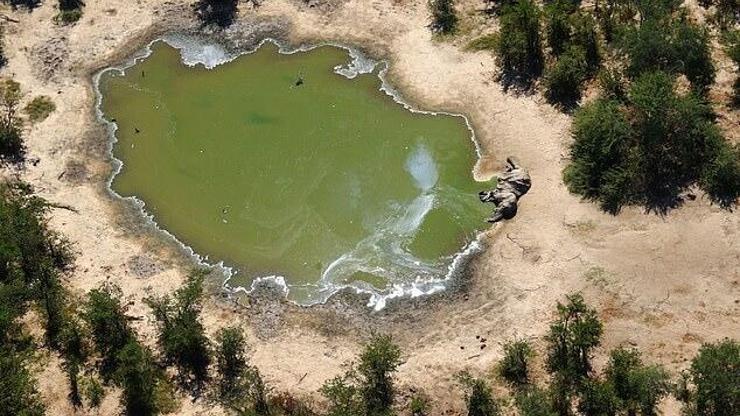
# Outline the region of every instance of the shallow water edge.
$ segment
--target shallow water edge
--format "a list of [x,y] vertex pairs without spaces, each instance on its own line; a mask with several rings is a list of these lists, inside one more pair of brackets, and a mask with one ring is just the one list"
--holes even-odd
[[[99,86],[101,76],[108,71],[124,72],[152,54],[152,44],[162,41],[179,50],[183,64],[190,66],[202,65],[211,69],[257,50],[267,42],[275,44],[282,55],[308,51],[318,47],[331,46],[346,50],[352,60],[349,64],[333,68],[335,73],[352,79],[360,74],[372,73],[379,67],[378,74],[381,81],[380,89],[408,111],[432,115],[442,115],[462,117],[465,121],[476,151],[477,161],[471,173],[475,179],[481,159],[481,150],[470,121],[464,115],[438,111],[424,111],[404,100],[399,92],[390,85],[386,78],[389,67],[388,61],[371,59],[354,47],[332,42],[322,42],[294,47],[273,38],[264,38],[253,47],[232,51],[220,40],[205,36],[174,32],[156,37],[120,64],[109,66],[95,73],[92,80],[95,93],[95,110],[98,121],[105,126],[109,136],[107,152],[114,165],[106,184],[106,191],[115,198],[133,203],[147,225],[169,237],[198,265],[218,270],[225,276],[222,287],[227,294],[250,294],[262,287],[276,288],[286,299],[291,289],[281,275],[265,276],[255,279],[249,287],[233,286],[229,283],[237,271],[221,262],[214,264],[209,262],[208,256],[201,256],[171,233],[159,226],[152,215],[147,212],[143,201],[135,197],[123,197],[112,190],[112,183],[124,164],[113,155],[113,146],[116,141],[116,123],[105,120],[101,107],[103,98]],[[367,306],[377,311],[383,309],[390,300],[426,296],[446,290],[452,280],[458,278],[465,267],[483,248],[483,235],[486,231],[480,231],[476,238],[455,254],[444,279],[424,280],[395,285],[382,291],[372,290],[352,285],[333,285],[315,304],[324,303],[337,293],[350,291],[367,298]]]

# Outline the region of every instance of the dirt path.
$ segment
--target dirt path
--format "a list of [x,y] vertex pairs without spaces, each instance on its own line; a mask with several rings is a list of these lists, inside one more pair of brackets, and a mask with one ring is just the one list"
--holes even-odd
[[[203,314],[210,332],[241,321],[252,333],[253,360],[276,390],[287,390],[300,395],[312,395],[325,380],[341,372],[371,328],[392,332],[407,354],[398,378],[403,386],[421,386],[437,399],[437,409],[459,408],[459,393],[450,388],[453,373],[464,368],[483,375],[501,355],[500,343],[513,337],[539,337],[546,330],[554,305],[566,293],[580,289],[606,322],[605,349],[624,343],[638,346],[652,358],[675,370],[683,367],[702,342],[729,336],[739,337],[740,215],[715,208],[702,196],[663,218],[631,208],[614,218],[567,192],[560,178],[567,154],[569,118],[543,103],[539,96],[517,97],[504,93],[493,79],[495,64],[489,54],[462,51],[463,40],[440,42],[430,36],[425,0],[326,0],[321,7],[308,8],[299,0],[267,0],[257,12],[244,6],[237,27],[258,19],[280,18],[290,23],[291,42],[330,40],[358,45],[391,62],[390,79],[402,95],[426,108],[461,112],[469,115],[484,153],[477,175],[487,177],[500,167],[507,155],[514,155],[530,170],[534,186],[521,205],[518,217],[489,231],[487,250],[474,265],[468,295],[423,305],[373,314],[340,307],[306,310],[276,303],[253,303],[241,314],[212,299]],[[111,169],[106,154],[107,136],[95,119],[90,73],[106,63],[122,59],[157,32],[189,23],[187,1],[100,0],[88,3],[82,20],[72,28],[53,25],[51,1],[32,13],[9,13],[22,22],[6,24],[6,49],[10,64],[0,72],[21,82],[27,99],[40,94],[52,96],[58,109],[50,118],[28,130],[29,157],[41,159],[22,175],[48,200],[71,205],[80,212],[54,210],[51,224],[70,239],[78,252],[77,270],[68,284],[80,294],[107,280],[117,283],[132,301],[131,314],[145,317],[149,310],[140,302],[144,294],[171,291],[181,283],[188,260],[159,234],[143,227],[134,210],[109,196],[104,187]],[[53,359],[40,378],[43,392],[51,404],[50,414],[68,414],[65,381]],[[186,402],[179,414],[212,414],[218,411],[205,404]],[[471,13],[478,1],[460,1],[466,27],[483,18]],[[146,341],[152,343],[152,323],[148,317],[138,323]],[[486,348],[481,350],[475,334],[487,338]],[[115,396],[104,403],[111,412],[116,406]],[[727,84],[732,78],[721,73],[718,79]],[[273,323],[270,331],[261,330],[268,321]]]

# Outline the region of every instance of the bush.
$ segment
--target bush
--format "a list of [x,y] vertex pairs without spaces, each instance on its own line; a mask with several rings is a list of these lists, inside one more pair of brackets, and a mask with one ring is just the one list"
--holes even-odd
[[347,374],[333,378],[325,383],[320,390],[329,403],[327,416],[365,416],[366,414],[360,390],[355,384],[356,375],[349,371]]
[[499,41],[495,51],[501,68],[505,83],[513,81],[528,84],[542,73],[543,61],[542,48],[540,38],[540,10],[536,3],[531,0],[519,0],[514,5],[503,7],[500,19]]
[[564,172],[564,180],[571,191],[600,202],[605,210],[616,214],[624,204],[642,204],[648,209],[663,212],[679,203],[681,192],[693,184],[699,184],[715,200],[726,206],[734,204],[740,191],[736,181],[738,154],[730,148],[713,122],[714,116],[710,107],[693,93],[678,95],[675,91],[673,77],[663,72],[645,73],[634,81],[623,104],[602,99],[581,109],[575,116],[573,132],[574,142],[571,147],[571,162]]
[[572,46],[564,53],[559,58],[552,67],[548,69],[545,78],[546,97],[550,103],[558,104],[566,108],[574,107],[581,98],[581,92],[583,85],[587,78],[588,65],[586,60],[586,56],[582,48]]
[[723,141],[720,136],[717,140],[717,149],[714,158],[707,163],[704,167],[700,181],[702,188],[706,190],[712,200],[724,208],[731,208],[740,197],[740,145],[736,144],[733,146],[728,143]]
[[120,289],[111,285],[104,285],[99,288],[91,290],[88,294],[84,309],[83,317],[91,332],[93,342],[102,359],[100,365],[100,372],[104,379],[110,381],[119,366],[118,357],[121,350],[132,341],[134,337],[126,314],[127,310],[121,299]]
[[547,392],[535,386],[532,386],[516,394],[515,399],[515,404],[521,416],[557,416],[558,414],[553,407],[549,396]]
[[455,11],[454,4],[454,0],[429,0],[429,5],[432,15],[432,20],[431,27],[434,32],[445,34],[449,34],[454,32],[456,28],[458,20]]
[[584,416],[616,416],[619,408],[619,403],[612,385],[608,383],[595,380],[586,380],[580,388],[580,395],[577,409]]
[[631,349],[617,348],[611,352],[609,362],[605,371],[606,380],[618,402],[619,408],[628,414],[639,414],[647,416],[657,415],[657,406],[660,400],[668,394],[670,388],[669,375],[659,366],[645,366],[642,362],[639,352]]
[[22,160],[25,152],[22,135],[22,121],[16,116],[20,99],[20,84],[10,79],[0,80],[0,161],[6,161],[17,162]]
[[534,356],[534,352],[530,345],[527,341],[515,341],[504,344],[504,356],[497,366],[497,372],[500,377],[515,387],[522,387],[530,384],[529,369],[529,360]]
[[130,339],[128,343],[119,351],[116,358],[118,365],[116,372],[116,379],[123,389],[122,399],[127,416],[144,416],[155,415],[159,413],[156,403],[156,387],[161,377],[155,365],[150,351],[141,345],[134,339]]
[[88,356],[88,349],[86,341],[87,337],[82,328],[79,322],[71,318],[66,324],[61,336],[61,355],[63,359],[63,367],[67,373],[70,386],[70,390],[69,397],[70,401],[75,408],[81,407],[83,403],[79,385],[79,373],[83,368]]
[[598,69],[601,63],[601,55],[598,36],[596,26],[596,22],[591,15],[579,12],[572,15],[570,19],[572,30],[570,45],[582,49],[584,53],[589,75],[593,75]]
[[661,71],[674,74],[679,73],[684,74],[689,80],[696,91],[703,94],[714,80],[715,70],[711,55],[708,31],[688,21],[685,17],[671,18],[655,12],[656,17],[643,18],[641,23],[637,26],[627,28],[620,44],[620,48],[627,60],[627,74],[634,79],[647,72]]
[[732,416],[740,413],[740,395],[737,391],[740,387],[740,344],[734,340],[727,339],[713,344],[706,344],[702,346],[699,352],[692,361],[687,380],[694,386],[687,386],[687,391],[680,397],[685,403],[685,412],[691,416]]
[[427,416],[429,413],[429,406],[427,397],[419,394],[415,394],[412,398],[409,407],[409,409],[411,416]]
[[194,9],[197,16],[203,23],[205,25],[215,25],[222,28],[230,26],[233,22],[238,12],[238,0],[199,0],[194,3]]
[[48,228],[46,217],[49,207],[48,203],[42,199],[32,195],[32,188],[22,183],[2,183],[0,189],[0,281],[13,290],[7,293],[19,303],[10,307],[15,309],[24,306],[26,302],[33,301],[38,305],[45,321],[45,336],[48,344],[53,347],[58,347],[58,339],[66,318],[64,308],[65,293],[60,282],[60,275],[67,272],[71,267],[72,259],[68,242]]
[[56,110],[56,106],[49,96],[38,96],[28,103],[24,109],[24,111],[27,115],[29,120],[34,123],[43,121],[54,111]]
[[204,274],[198,271],[190,274],[184,286],[177,290],[173,299],[168,296],[146,298],[145,302],[153,311],[154,316],[159,326],[158,343],[162,350],[166,363],[176,365],[181,384],[190,388],[195,392],[199,392],[208,377],[208,367],[211,361],[209,342],[206,336],[200,317]]
[[21,7],[26,8],[29,12],[36,8],[40,6],[42,2],[41,0],[0,0],[0,4],[1,3],[9,4],[14,9]]
[[473,377],[466,373],[463,373],[457,376],[461,384],[465,391],[465,398],[468,416],[498,416],[501,412],[499,406],[493,397],[492,391],[485,381],[481,379]]
[[546,29],[545,29],[547,41],[553,55],[558,56],[565,50],[567,45],[571,39],[571,34],[570,15],[576,11],[577,5],[570,0],[556,0],[546,4],[544,11],[545,13]]
[[83,380],[82,385],[82,392],[88,407],[96,409],[100,407],[105,396],[105,391],[103,387],[96,377],[91,376]]
[[[599,200],[603,208],[611,212],[616,212],[621,204],[607,203],[604,190],[612,184],[620,182],[621,167],[625,164],[626,153],[632,133],[632,129],[619,104],[611,100],[599,99],[581,108],[576,114],[573,123],[572,133],[574,140],[570,150],[571,162],[566,168],[564,174],[564,180],[570,191],[581,195],[587,198]],[[629,192],[621,197],[629,199]]]
[[16,352],[10,349],[8,345],[2,345],[0,348],[0,392],[0,413],[6,415],[41,416],[45,414],[45,409],[40,396],[36,388],[35,382],[29,373],[23,358]]
[[400,349],[394,344],[389,336],[377,336],[371,340],[360,357],[358,372],[361,377],[361,389],[367,415],[383,415],[388,413],[393,403],[395,392],[392,376],[402,362]]
[[567,295],[567,304],[557,303],[558,318],[550,327],[546,340],[548,344],[547,352],[546,365],[549,372],[572,385],[576,386],[589,375],[591,368],[591,355],[594,348],[599,345],[603,327],[597,316],[596,311],[588,307],[580,294]]
[[57,21],[62,24],[71,24],[77,22],[81,18],[82,14],[82,7],[84,6],[84,2],[81,0],[59,0],[59,13],[56,17]]
[[218,394],[221,401],[227,403],[232,402],[237,399],[244,396],[245,390],[242,379],[245,370],[247,369],[248,363],[246,355],[246,340],[241,329],[235,327],[223,329],[217,336],[217,340],[215,353],[216,361],[216,369],[218,380]]

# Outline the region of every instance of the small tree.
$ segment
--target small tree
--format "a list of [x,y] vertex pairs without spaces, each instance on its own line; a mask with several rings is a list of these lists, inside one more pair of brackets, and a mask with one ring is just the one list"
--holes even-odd
[[545,78],[546,96],[551,103],[558,104],[566,108],[574,107],[581,98],[581,92],[583,85],[587,78],[588,70],[588,64],[586,60],[586,55],[582,48],[571,46],[567,51],[560,56],[553,66],[548,69]]
[[246,355],[246,340],[241,329],[235,327],[223,329],[217,336],[217,343],[215,352],[218,389],[219,398],[224,402],[228,403],[244,396],[245,391],[242,377],[248,366],[248,361]]
[[570,0],[556,0],[546,4],[545,9],[545,22],[546,20],[545,30],[547,41],[553,55],[558,56],[565,50],[567,45],[571,39],[571,31],[570,16],[577,8],[577,4]]
[[329,406],[327,416],[366,416],[365,410],[360,389],[356,385],[355,380],[356,374],[350,372],[347,374],[336,377],[326,382],[320,390],[322,394],[329,402]]
[[116,379],[123,389],[122,399],[127,416],[148,416],[158,414],[155,392],[160,377],[149,350],[141,345],[133,337],[117,354],[118,367],[116,371]]
[[14,162],[21,161],[24,155],[24,148],[22,134],[22,124],[21,120],[17,115],[18,108],[21,96],[20,91],[20,84],[10,79],[0,80],[0,161],[10,161]]
[[81,0],[59,0],[59,14],[57,19],[64,24],[68,24],[73,23],[77,21],[81,18],[82,14],[82,7],[86,4]]
[[603,327],[597,316],[596,311],[588,307],[580,294],[567,295],[567,304],[557,303],[558,316],[555,322],[551,324],[549,333],[546,337],[548,344],[548,352],[546,363],[548,371],[573,385],[577,385],[588,376],[591,370],[591,355],[594,348],[599,345]]
[[610,383],[596,380],[588,380],[583,383],[579,391],[580,395],[578,406],[578,411],[584,416],[616,416],[619,409],[619,401],[615,393],[614,388]]
[[133,338],[133,333],[129,325],[126,309],[121,299],[120,289],[112,285],[103,285],[99,288],[91,290],[88,294],[83,317],[91,331],[92,338],[98,352],[101,356],[100,372],[104,379],[110,380],[119,365],[118,360],[119,353]]
[[492,390],[484,380],[473,377],[466,373],[461,373],[458,377],[462,386],[465,390],[465,398],[468,416],[496,416],[500,414],[500,409],[493,396]]
[[37,390],[35,381],[30,374],[24,361],[19,354],[11,349],[9,345],[0,345],[0,393],[0,413],[7,415],[41,416],[45,414],[45,409]]
[[534,352],[530,345],[527,341],[521,340],[519,341],[509,342],[504,345],[504,356],[497,366],[497,372],[499,376],[515,387],[520,388],[526,386],[530,383],[529,366],[529,360],[534,356]]
[[215,25],[224,28],[230,26],[235,19],[238,11],[238,0],[199,0],[194,3],[194,10],[199,19],[206,25]]
[[557,413],[552,405],[551,399],[547,392],[535,386],[531,386],[517,393],[515,397],[515,404],[521,416],[557,416]]
[[377,336],[371,340],[360,357],[358,372],[362,379],[362,392],[367,414],[371,416],[388,414],[394,399],[395,393],[392,376],[397,370],[398,366],[402,363],[401,358],[401,352],[398,346],[394,344],[389,336]]
[[657,415],[657,407],[659,400],[668,393],[670,386],[668,374],[661,368],[657,366],[645,366],[642,362],[639,351],[619,348],[611,351],[609,363],[605,371],[607,384],[613,389],[614,395],[619,399],[619,408],[623,410],[629,415],[640,414],[644,416],[652,416]]
[[518,0],[514,5],[503,7],[500,19],[500,29],[496,53],[505,83],[516,82],[529,83],[541,74],[543,66],[543,58],[540,37],[540,10],[536,3],[531,0]]
[[79,322],[71,318],[67,323],[61,335],[61,346],[63,362],[63,367],[67,373],[70,385],[69,399],[73,406],[77,408],[82,406],[82,399],[79,386],[79,374],[87,359],[88,353],[88,348],[86,342],[86,336]]
[[185,385],[193,388],[195,392],[199,391],[208,377],[208,367],[211,361],[209,345],[200,317],[204,274],[199,271],[190,274],[184,286],[177,290],[173,299],[168,296],[146,298],[145,302],[152,309],[159,326],[158,342],[164,355],[165,362],[176,366],[181,382]]
[[678,396],[685,404],[685,412],[691,416],[732,416],[740,413],[740,344],[734,340],[727,339],[713,344],[704,344],[692,361],[684,391]]
[[457,18],[454,5],[454,0],[429,0],[429,5],[432,15],[432,20],[431,27],[434,32],[445,34],[449,34],[455,31],[457,24]]

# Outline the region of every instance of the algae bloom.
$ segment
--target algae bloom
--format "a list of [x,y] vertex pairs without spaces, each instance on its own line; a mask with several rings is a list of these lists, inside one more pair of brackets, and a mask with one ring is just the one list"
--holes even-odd
[[290,298],[302,304],[321,302],[340,287],[351,286],[374,294],[375,302],[402,292],[416,294],[439,288],[462,250],[473,242],[487,210],[477,201],[477,187],[471,172],[477,158],[470,131],[462,117],[411,112],[380,89],[382,83],[376,72],[344,77],[350,57],[345,49],[327,46],[291,54],[280,53],[271,43],[212,69],[182,64],[181,52],[162,41],[151,45],[151,54],[124,71],[105,71],[100,80],[103,116],[117,125],[113,155],[124,163],[111,184],[118,195],[138,197],[159,225],[211,262],[223,262],[237,272],[229,284],[247,287],[258,278],[279,277],[287,284]]

